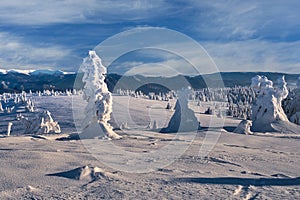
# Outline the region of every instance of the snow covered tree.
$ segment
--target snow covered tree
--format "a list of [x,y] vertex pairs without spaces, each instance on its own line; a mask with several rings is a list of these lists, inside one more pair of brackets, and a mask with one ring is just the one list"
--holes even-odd
[[167,110],[171,110],[172,109],[172,105],[168,102],[166,108]]
[[31,119],[25,118],[25,117],[21,115],[16,118],[21,122],[22,126],[23,124],[24,134],[40,134],[57,133],[61,133],[61,130],[59,125],[57,121],[54,121],[52,117],[50,112],[47,110],[44,111],[39,113],[37,113],[35,117]]
[[0,111],[3,112],[4,110],[0,99]]
[[273,82],[266,77],[257,75],[257,76],[253,77],[251,87],[255,90],[257,94],[257,98],[256,102],[252,107],[252,114],[251,118],[253,122],[252,123],[252,131],[263,132],[276,132],[289,129],[288,119],[282,108],[282,102],[288,95],[287,84],[284,79],[284,76],[278,79],[278,87],[276,88],[273,87]]
[[167,127],[162,129],[161,132],[167,133],[178,132],[182,132],[195,131],[199,129],[200,128],[200,124],[195,115],[194,111],[189,108],[188,105],[188,99],[190,92],[191,94],[191,90],[192,89],[188,88],[187,89],[183,89],[178,92],[178,98],[175,105],[175,111],[169,122],[168,126]]
[[154,130],[158,129],[157,121],[155,120],[154,120],[152,129]]
[[101,59],[97,55],[95,51],[89,51],[89,56],[84,59],[82,65],[82,69],[84,73],[83,80],[85,84],[83,90],[83,97],[87,102],[85,109],[85,113],[84,128],[80,137],[83,138],[93,138],[106,136],[117,139],[121,138],[118,134],[114,132],[109,122],[112,109],[112,96],[107,87],[107,84],[104,82],[107,71],[106,67],[102,65]]
[[30,99],[29,98],[26,102],[26,106],[25,107],[28,112],[34,112],[35,111],[34,106],[34,104],[32,100]]
[[290,121],[296,124],[300,125],[300,78],[299,76],[297,84],[297,88],[293,90],[285,102],[284,107],[284,109]]

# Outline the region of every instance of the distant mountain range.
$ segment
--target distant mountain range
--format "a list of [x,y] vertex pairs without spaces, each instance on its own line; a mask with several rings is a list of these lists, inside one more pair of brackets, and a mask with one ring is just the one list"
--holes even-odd
[[75,72],[66,72],[59,70],[29,70],[12,69],[8,70],[2,69],[0,69],[0,74],[16,73],[28,75],[38,75],[42,74],[41,75],[45,74],[50,75],[58,75],[71,74],[75,74]]
[[[284,75],[290,87],[294,87],[300,74],[290,74],[267,72],[222,72],[219,74],[218,73],[195,76],[193,77],[180,75],[172,77],[146,77],[141,75],[127,76],[123,76],[116,74],[108,74],[106,80],[109,90],[112,91],[119,89],[141,90],[145,93],[152,92],[163,92],[171,89],[175,90],[190,86],[195,89],[198,89],[207,87],[207,82],[209,87],[220,87],[224,82],[224,87],[243,86],[251,85],[251,78],[258,74],[266,76],[271,80],[275,81],[276,85],[276,79]],[[0,70],[0,93],[7,92],[19,92],[23,90],[27,91],[31,90],[34,91],[47,89],[62,90],[70,89],[74,88],[78,89],[82,88],[83,84],[81,80],[83,75],[84,74],[59,71],[45,70]],[[222,78],[223,82],[218,78],[220,74]]]

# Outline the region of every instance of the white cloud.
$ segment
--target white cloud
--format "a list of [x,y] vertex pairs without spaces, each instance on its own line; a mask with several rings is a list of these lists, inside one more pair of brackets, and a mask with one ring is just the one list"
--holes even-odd
[[173,65],[169,65],[162,63],[147,63],[145,64],[137,65],[129,69],[124,75],[128,75],[126,76],[140,74],[147,76],[152,76],[156,77],[159,76],[168,77],[175,76],[179,74],[174,67],[171,66]]
[[159,13],[164,13],[165,9],[168,9],[167,5],[162,0],[158,0],[154,2],[149,0],[137,0],[133,1],[117,0],[116,1],[104,0],[99,1],[95,0],[84,1],[80,0],[29,0],[25,1],[19,0],[0,0],[0,21],[3,23],[23,25],[43,25],[55,23],[101,23],[119,22],[123,20],[138,20],[153,17]]
[[[171,52],[168,54],[153,50],[149,51],[145,50],[145,55],[149,54],[152,57],[164,58],[161,61],[135,62],[135,55],[131,57],[129,53],[125,63],[118,62],[117,66],[125,71],[131,71],[130,73],[140,72],[149,75],[157,75],[166,76],[181,74],[196,75],[216,72],[221,71],[266,71],[292,73],[300,73],[300,47],[300,41],[296,42],[270,42],[256,39],[256,40],[237,41],[225,42],[214,42],[208,41],[200,43],[208,53],[192,48],[193,45],[178,43],[166,43],[161,46],[168,46],[168,49],[176,49],[177,52],[185,52],[182,54],[176,55]],[[216,63],[217,68],[213,66],[210,58]],[[190,64],[191,63],[195,64],[195,67]],[[117,71],[119,70],[113,67]]]
[[248,40],[246,41],[236,41],[224,43],[212,42],[204,42],[203,45],[205,47],[216,63],[220,71],[265,71],[293,73],[300,73],[300,57],[298,56],[300,53],[300,41],[292,42],[271,42],[259,40]]
[[[172,27],[199,38],[203,37],[206,41],[200,42],[212,57],[221,71],[278,71],[294,73],[300,73],[300,44],[299,40],[300,28],[299,13],[300,1],[243,1],[236,0],[210,1],[189,0],[180,2],[159,0],[155,1],[147,0],[118,0],[114,1],[104,0],[99,1],[95,0],[84,1],[80,0],[29,0],[25,1],[17,0],[0,0],[0,20],[2,25],[17,26],[46,25],[58,23],[90,23],[105,24],[116,23],[119,28],[127,29],[127,25],[120,25],[126,21],[132,21],[138,24],[139,20],[149,22],[159,22],[163,25]],[[37,66],[46,66],[57,67],[63,63],[72,62],[70,50],[66,50],[67,44],[61,43],[66,46],[41,46],[42,41],[33,41],[29,43],[23,38],[7,33],[0,32],[0,67]],[[158,36],[163,38],[157,41],[162,50],[165,44],[169,50],[173,48],[194,63],[198,64],[202,73],[214,72],[211,62],[205,52],[195,51],[194,45],[183,44],[175,39],[169,38],[165,43],[163,35]],[[187,73],[194,73],[190,68],[186,69],[182,59],[176,59],[172,57],[166,57],[160,64],[171,66],[178,71],[183,70]],[[131,45],[138,38],[134,37],[129,41],[117,41],[110,49],[106,47],[107,52],[103,52],[104,57],[108,58],[110,52],[120,51]],[[146,39],[156,34],[148,33],[152,35],[141,36]],[[143,31],[145,27],[136,31]],[[123,36],[132,32],[125,32]],[[163,22],[166,18],[171,20]],[[78,46],[82,47],[79,40]],[[129,67],[129,63],[123,65]],[[61,34],[65,34],[62,29]],[[143,64],[145,62],[133,64]]]
[[195,29],[200,33],[206,37],[216,39],[225,39],[242,40],[247,39],[272,37],[283,38],[288,36],[296,31],[299,33],[299,27],[300,23],[299,19],[300,15],[299,9],[300,5],[300,1],[295,0],[287,1],[258,0],[254,1],[231,0],[215,1],[203,1],[192,0],[188,1],[193,9],[199,11],[190,21],[194,22],[190,24],[190,28]]
[[61,60],[72,53],[70,51],[62,47],[58,46],[34,46],[23,41],[22,38],[3,32],[0,32],[0,68],[6,68],[4,69],[15,68],[37,68],[46,67],[51,68],[55,67],[57,61]]

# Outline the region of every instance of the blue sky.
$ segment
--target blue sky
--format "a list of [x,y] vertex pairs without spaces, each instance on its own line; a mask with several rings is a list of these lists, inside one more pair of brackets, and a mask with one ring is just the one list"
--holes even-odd
[[[87,1],[77,0],[29,0],[25,1],[17,0],[0,0],[0,68],[5,69],[60,69],[66,71],[77,71],[83,59],[87,54],[88,50],[92,49],[107,38],[123,31],[138,27],[162,27],[178,31],[190,37],[202,45],[214,61],[220,71],[268,71],[292,73],[300,73],[300,1],[268,1],[264,0],[258,1],[211,1],[189,0],[138,0],[134,1],[122,0],[109,1],[105,0],[91,0]],[[174,60],[173,56],[169,56],[165,53],[152,53],[148,51],[143,53],[139,52],[134,52],[115,61],[110,71],[118,72],[117,68],[135,67],[139,65],[155,66],[172,65],[171,67],[185,67],[182,62],[178,64]],[[192,74],[192,71],[187,70],[186,74]],[[198,55],[194,55],[196,60]]]

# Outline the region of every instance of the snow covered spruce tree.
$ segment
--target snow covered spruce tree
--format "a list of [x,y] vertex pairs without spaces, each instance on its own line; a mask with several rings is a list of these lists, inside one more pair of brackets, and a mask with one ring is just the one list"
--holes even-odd
[[95,51],[89,51],[89,56],[84,59],[81,67],[84,73],[83,80],[85,84],[83,90],[83,97],[87,102],[84,112],[85,112],[85,119],[83,123],[84,127],[80,135],[81,139],[103,137],[108,136],[106,137],[117,139],[121,138],[118,134],[113,131],[112,127],[109,123],[110,117],[112,110],[112,96],[107,87],[107,84],[104,82],[107,71],[106,67],[102,65],[101,59],[97,55]]
[[288,95],[287,84],[283,76],[277,80],[278,85],[275,89],[273,86],[273,82],[266,77],[257,75],[257,76],[253,77],[251,86],[257,94],[257,99],[252,108],[252,114],[251,118],[253,122],[252,123],[252,131],[259,132],[286,132],[291,130],[290,124],[288,119],[282,108],[282,102]]
[[289,95],[289,96],[285,102],[284,109],[290,121],[296,124],[300,125],[300,78],[299,76],[297,84],[297,88],[294,89]]
[[175,105],[175,111],[169,122],[168,126],[167,127],[162,129],[161,132],[166,133],[186,132],[191,131],[197,131],[200,127],[200,123],[196,117],[194,111],[188,107],[188,98],[191,92],[191,88],[185,88],[187,89],[183,89],[178,92],[178,98]]

